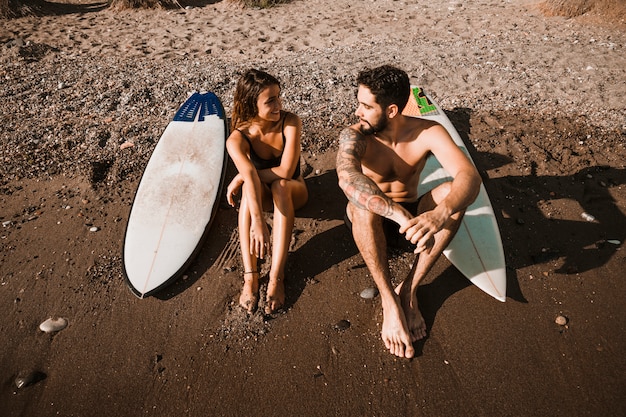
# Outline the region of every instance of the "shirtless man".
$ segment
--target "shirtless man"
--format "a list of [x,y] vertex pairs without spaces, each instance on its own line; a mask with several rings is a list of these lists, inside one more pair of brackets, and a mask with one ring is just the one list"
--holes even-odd
[[[426,337],[426,326],[417,304],[417,287],[446,247],[458,229],[465,210],[477,197],[481,180],[475,168],[441,125],[428,120],[403,116],[402,112],[409,98],[410,86],[408,75],[401,70],[388,65],[377,68],[365,70],[358,74],[357,108],[355,115],[359,117],[359,122],[341,131],[336,164],[339,185],[349,200],[346,214],[357,246],[380,292],[383,311],[383,321],[381,335],[387,349],[396,356],[410,358],[414,356],[413,342]],[[397,224],[392,228],[416,246],[415,251],[418,255],[408,276],[394,289],[392,285],[387,255],[387,241],[383,227],[391,220]],[[454,179],[439,186],[418,199],[419,176],[430,153],[434,155]]]

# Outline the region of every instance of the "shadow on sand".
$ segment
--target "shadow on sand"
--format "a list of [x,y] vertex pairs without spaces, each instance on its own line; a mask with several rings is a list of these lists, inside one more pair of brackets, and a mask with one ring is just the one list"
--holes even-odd
[[[469,139],[469,112],[462,109],[449,114],[480,171],[491,200],[500,228],[507,264],[507,297],[518,302],[527,302],[520,288],[517,275],[519,268],[560,259],[562,264],[556,272],[570,274],[586,271],[603,266],[615,253],[615,245],[605,243],[609,240],[623,241],[626,233],[626,219],[609,193],[607,186],[620,186],[626,183],[626,170],[607,167],[588,167],[572,175],[558,176],[508,176],[492,179],[486,175],[486,171],[512,163],[507,157],[499,154],[477,152]],[[289,256],[287,267],[290,280],[287,285],[286,308],[294,306],[308,283],[321,273],[355,255],[358,251],[346,227],[341,223],[311,237]],[[160,298],[170,298],[194,285],[196,280],[212,268],[228,246],[232,248],[237,224],[236,211],[222,202],[210,236],[192,267],[197,273],[189,279],[156,295]],[[347,200],[337,185],[336,171],[305,179],[312,197],[307,205],[297,213],[297,217],[329,221],[342,220]],[[432,325],[438,310],[450,296],[471,284],[451,265],[438,277],[421,287],[420,300],[427,322]],[[556,219],[545,216],[539,206],[551,201],[562,199],[573,200],[579,203],[582,211],[592,213],[596,220],[592,223],[583,219]],[[227,179],[234,175],[231,164]]]

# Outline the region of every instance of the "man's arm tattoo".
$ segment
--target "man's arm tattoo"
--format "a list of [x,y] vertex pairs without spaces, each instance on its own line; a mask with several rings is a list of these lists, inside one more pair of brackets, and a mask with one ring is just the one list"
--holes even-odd
[[341,132],[339,142],[339,149],[337,157],[337,172],[340,186],[344,192],[349,201],[359,208],[364,209],[385,217],[390,216],[393,212],[393,201],[387,197],[373,181],[362,173],[361,166],[361,159],[365,152],[366,148],[366,141],[360,134],[351,128],[347,128]]

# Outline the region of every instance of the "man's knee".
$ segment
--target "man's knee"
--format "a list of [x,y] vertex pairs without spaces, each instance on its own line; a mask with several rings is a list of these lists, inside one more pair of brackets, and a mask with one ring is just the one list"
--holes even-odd
[[374,225],[382,222],[382,217],[368,210],[362,209],[355,206],[351,203],[349,203],[346,210],[348,219],[354,224],[363,227],[368,227],[370,228]]
[[452,188],[452,183],[450,182],[444,182],[432,190],[431,193],[432,198],[435,204],[438,204],[446,198],[450,192]]
[[433,189],[424,194],[419,200],[418,209],[418,213],[420,214],[433,209],[445,199],[451,190],[451,182],[446,182],[439,185]]

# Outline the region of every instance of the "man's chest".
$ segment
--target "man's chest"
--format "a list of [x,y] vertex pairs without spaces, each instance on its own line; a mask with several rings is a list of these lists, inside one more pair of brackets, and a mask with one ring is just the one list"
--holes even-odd
[[379,143],[369,144],[365,154],[362,160],[363,172],[377,183],[384,182],[402,181],[407,180],[419,174],[423,168],[428,152],[422,149],[418,146],[398,146],[392,147]]

